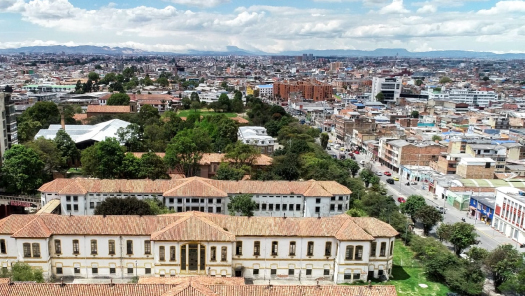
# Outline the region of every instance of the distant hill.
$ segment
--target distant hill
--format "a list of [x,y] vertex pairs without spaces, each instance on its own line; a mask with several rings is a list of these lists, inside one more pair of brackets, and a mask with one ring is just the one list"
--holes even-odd
[[379,48],[371,51],[359,50],[343,50],[339,49],[329,50],[313,50],[287,51],[271,54],[258,50],[246,50],[233,46],[227,46],[225,51],[213,51],[189,50],[186,52],[152,52],[129,48],[96,46],[90,46],[88,45],[71,47],[60,45],[54,46],[36,46],[7,49],[0,49],[0,54],[33,53],[53,53],[80,54],[98,54],[131,55],[147,55],[151,54],[160,55],[192,55],[209,56],[232,55],[246,56],[259,55],[280,55],[299,56],[305,53],[312,54],[316,56],[366,57],[379,57],[390,56],[424,58],[484,58],[507,59],[525,59],[525,53],[516,53],[498,54],[490,52],[480,52],[455,50],[412,52],[402,48]]

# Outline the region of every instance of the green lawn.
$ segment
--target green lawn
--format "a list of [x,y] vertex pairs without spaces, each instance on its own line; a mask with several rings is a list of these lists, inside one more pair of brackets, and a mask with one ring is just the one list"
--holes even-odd
[[[376,282],[372,282],[373,284],[388,285],[394,285],[399,296],[441,296],[450,291],[445,285],[427,280],[422,266],[420,262],[414,258],[414,254],[409,248],[405,246],[401,240],[396,240],[394,252],[394,266],[392,272],[392,276],[389,281],[382,283]],[[419,284],[424,284],[428,286],[427,288],[420,287]]]
[[[218,113],[206,109],[205,111],[204,109],[197,112],[201,114],[201,116],[220,114],[223,114],[227,116],[228,117],[237,117],[237,114],[235,113]],[[191,114],[195,113],[194,110],[182,110],[178,112],[178,115],[181,117],[187,117]]]

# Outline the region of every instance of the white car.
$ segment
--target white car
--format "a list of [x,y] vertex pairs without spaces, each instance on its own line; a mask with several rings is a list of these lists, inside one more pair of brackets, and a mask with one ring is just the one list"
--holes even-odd
[[377,171],[376,174],[378,176],[382,176],[383,175],[382,172]]

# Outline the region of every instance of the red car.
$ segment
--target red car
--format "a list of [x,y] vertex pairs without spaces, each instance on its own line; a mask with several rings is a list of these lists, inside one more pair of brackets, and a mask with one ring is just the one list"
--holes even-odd
[[355,149],[354,154],[360,154],[358,150],[356,150]]
[[387,176],[391,176],[391,173],[387,171],[383,173],[385,174],[383,175]]
[[405,198],[401,197],[397,197],[399,198],[397,199],[399,203],[405,203],[406,202]]

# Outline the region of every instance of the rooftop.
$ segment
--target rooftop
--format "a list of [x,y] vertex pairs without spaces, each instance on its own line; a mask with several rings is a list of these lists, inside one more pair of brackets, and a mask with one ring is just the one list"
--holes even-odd
[[[118,119],[114,119],[109,121],[104,122],[94,125],[65,125],[65,130],[76,144],[90,140],[99,142],[111,137],[116,138],[117,136],[117,130],[122,127],[127,127],[130,123]],[[48,129],[42,129],[35,135],[35,139],[41,137],[52,140],[55,138],[57,132],[62,128],[60,124],[51,124]]]

